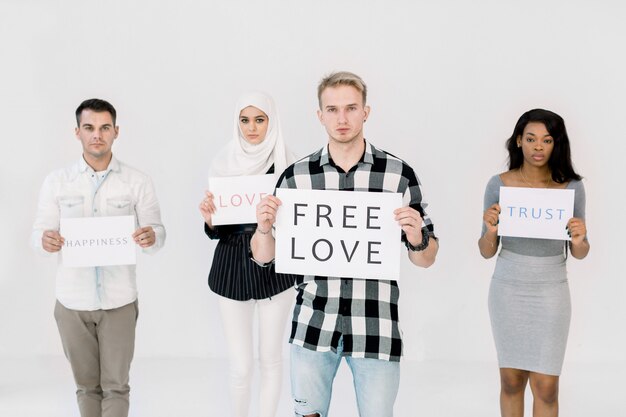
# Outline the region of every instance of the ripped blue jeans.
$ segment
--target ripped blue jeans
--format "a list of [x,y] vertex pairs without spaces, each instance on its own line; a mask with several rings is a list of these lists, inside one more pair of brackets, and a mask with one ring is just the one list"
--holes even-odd
[[[295,416],[303,416],[317,413],[322,417],[327,417],[332,393],[332,384],[342,358],[342,340],[340,340],[337,352],[317,352],[295,345],[291,344],[291,380],[292,396],[294,403]],[[346,361],[352,372],[358,410],[360,417],[393,417],[393,407],[399,387],[400,371],[399,362],[391,362],[382,360],[365,358],[356,358],[345,356]]]

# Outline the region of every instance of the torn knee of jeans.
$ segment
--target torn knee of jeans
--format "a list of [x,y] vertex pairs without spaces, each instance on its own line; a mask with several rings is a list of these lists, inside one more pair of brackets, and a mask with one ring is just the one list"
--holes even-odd
[[[310,413],[304,414],[299,413],[298,411],[295,411],[295,417],[324,417],[321,413],[314,411]],[[305,399],[294,398],[294,403],[295,401],[296,406],[307,406],[309,402]]]

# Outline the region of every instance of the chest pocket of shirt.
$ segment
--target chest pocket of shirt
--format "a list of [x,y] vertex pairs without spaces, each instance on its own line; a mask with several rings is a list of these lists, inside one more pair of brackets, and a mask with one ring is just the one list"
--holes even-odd
[[84,196],[61,196],[58,199],[60,214],[60,218],[75,218],[84,216]]
[[107,199],[107,216],[117,216],[132,215],[132,201],[130,196],[121,196]]

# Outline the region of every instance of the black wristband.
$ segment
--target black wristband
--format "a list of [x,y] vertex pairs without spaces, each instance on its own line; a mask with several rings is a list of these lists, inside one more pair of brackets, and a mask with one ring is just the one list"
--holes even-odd
[[416,252],[425,250],[429,245],[430,236],[429,233],[422,231],[422,240],[419,245],[414,246],[409,242],[408,238],[407,238],[405,243],[407,248],[412,251]]

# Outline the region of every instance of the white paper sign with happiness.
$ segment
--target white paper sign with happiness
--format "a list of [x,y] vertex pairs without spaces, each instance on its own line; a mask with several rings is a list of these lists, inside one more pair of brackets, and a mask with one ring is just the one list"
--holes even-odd
[[280,273],[371,279],[398,280],[400,275],[401,229],[394,217],[393,210],[402,207],[402,196],[398,193],[382,193],[322,190],[277,189],[275,193],[282,203],[278,210],[275,227],[276,250],[275,255],[276,271]]
[[499,202],[501,211],[499,218],[498,235],[505,236],[562,240],[571,240],[567,233],[566,226],[569,219],[573,217],[575,191],[571,189],[541,189],[518,187],[508,187],[502,186],[500,190],[500,198]]
[[132,236],[135,229],[135,216],[112,216],[109,217],[60,218],[60,234],[64,237],[65,242],[61,252],[63,265],[67,267],[87,267],[117,265],[129,265],[136,264],[136,244]]

